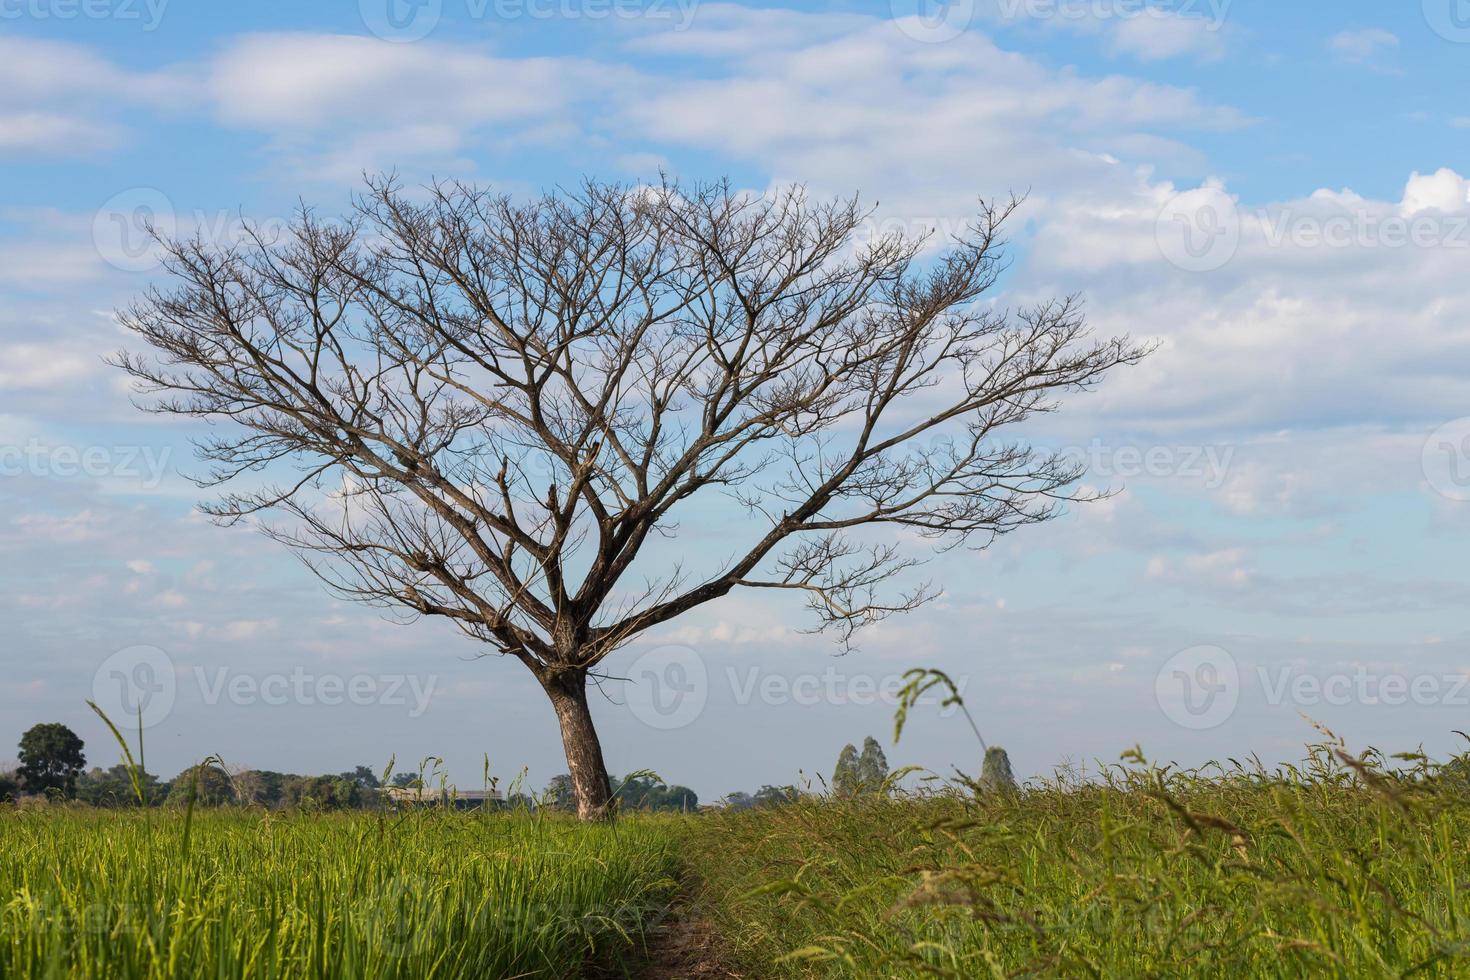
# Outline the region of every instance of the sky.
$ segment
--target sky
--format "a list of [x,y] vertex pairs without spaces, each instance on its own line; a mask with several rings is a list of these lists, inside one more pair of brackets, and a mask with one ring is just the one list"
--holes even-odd
[[[923,704],[893,744],[893,693],[910,667],[946,670],[987,742],[1005,746],[1022,776],[1114,763],[1130,747],[1189,766],[1225,758],[1298,759],[1321,723],[1357,747],[1456,753],[1470,727],[1470,322],[1469,4],[1461,0],[1287,4],[1255,0],[906,0],[758,5],[682,0],[376,0],[230,5],[191,0],[0,0],[0,763],[30,724],[63,720],[86,739],[90,761],[110,766],[119,754],[86,699],[119,713],[143,705],[148,766],[166,777],[213,753],[235,766],[313,773],[441,758],[453,779],[478,788],[483,769],[539,787],[564,767],[553,713],[527,672],[434,621],[405,624],[330,596],[291,555],[250,529],[216,527],[199,514],[190,441],[201,427],[141,414],[106,355],[130,344],[114,312],[162,276],[141,224],[228,242],[246,218],[280,223],[302,203],[338,214],[366,174],[394,170],[411,184],[450,176],[525,197],[589,176],[622,181],[724,177],[757,194],[803,183],[815,197],[861,192],[877,231],[961,228],[981,199],[1027,195],[1013,225],[1003,304],[1079,294],[1095,330],[1157,343],[1156,353],[1026,431],[1036,445],[1073,452],[1090,465],[1087,486],[1115,494],[978,552],[928,556],[940,601],[869,630],[845,657],[784,599],[737,593],[640,638],[614,658],[593,709],[614,772],[650,768],[706,798],[829,774],[843,744],[878,736],[892,764],[974,772],[982,752],[956,711]],[[738,524],[686,523],[668,557],[718,550]]]

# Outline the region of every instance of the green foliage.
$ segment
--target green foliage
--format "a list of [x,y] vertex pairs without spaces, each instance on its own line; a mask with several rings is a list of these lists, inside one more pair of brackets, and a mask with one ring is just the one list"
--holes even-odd
[[320,980],[584,976],[630,958],[662,914],[676,886],[674,852],[661,823],[592,826],[527,814],[464,815],[445,810],[421,810],[390,819],[374,814],[261,814],[236,808],[196,812],[186,845],[183,811],[95,811],[58,808],[11,814],[0,820],[0,961],[0,976],[11,980],[72,977],[88,980],[184,980],[197,977],[298,978]]
[[856,747],[849,743],[840,752],[832,778],[831,789],[834,794],[845,797],[856,795],[860,788],[859,759]]
[[905,797],[801,798],[783,807],[726,811],[675,825],[703,887],[698,897],[735,957],[734,972],[759,977],[975,977],[1470,976],[1470,919],[1463,892],[1470,875],[1470,792],[1456,767],[1437,768],[1413,756],[1407,769],[1390,771],[1380,755],[1349,756],[1339,744],[1314,747],[1305,765],[1269,772],[1233,765],[1186,773],[1141,761],[1107,768],[1096,781],[1060,780],[1015,793],[975,795],[967,790]]
[[[106,770],[96,767],[82,774],[77,781],[76,798],[80,801],[96,807],[127,807],[140,805],[138,786],[134,781],[134,772],[125,764],[118,764]],[[148,805],[159,805],[167,797],[171,789],[169,784],[160,782],[154,774],[138,772],[137,776],[141,784],[143,798]]]
[[801,793],[796,787],[789,785],[777,787],[769,785],[765,785],[752,796],[755,807],[773,807],[786,805],[798,801],[801,797]]
[[65,725],[58,723],[45,723],[34,726],[23,735],[19,744],[19,767],[17,774],[25,792],[35,794],[60,795],[70,799],[75,793],[77,780],[85,766],[84,742]]
[[166,802],[168,806],[183,806],[210,807],[223,806],[239,802],[230,776],[219,766],[211,762],[205,762],[184,770],[173,780]]
[[345,772],[340,775],[341,779],[357,784],[360,788],[370,790],[380,788],[382,784],[377,775],[370,767],[359,765],[349,772]]
[[612,778],[612,791],[619,801],[620,809],[626,811],[645,811],[696,812],[699,805],[698,796],[688,787],[667,785],[654,778],[637,774],[631,774],[623,779]]
[[286,780],[283,786],[283,801],[286,805],[321,810],[344,810],[362,807],[368,795],[358,781],[340,776],[317,776],[313,777],[293,777]]
[[0,804],[13,801],[21,794],[20,783],[13,773],[0,771]]
[[883,790],[889,774],[888,762],[880,745],[873,737],[867,736],[864,741],[862,752],[857,767],[858,779],[863,792],[879,792]]
[[559,774],[550,780],[543,794],[542,805],[559,810],[576,811],[575,791],[569,774]]
[[982,767],[982,773],[978,783],[979,791],[987,793],[1016,793],[1018,787],[1007,752],[1002,747],[992,746],[986,750]]

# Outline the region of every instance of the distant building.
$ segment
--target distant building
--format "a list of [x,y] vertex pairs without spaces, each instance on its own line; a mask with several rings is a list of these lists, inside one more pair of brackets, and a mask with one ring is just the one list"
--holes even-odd
[[411,787],[407,788],[392,787],[386,790],[388,797],[395,803],[406,805],[441,805],[452,806],[458,809],[475,809],[486,805],[497,806],[504,802],[504,796],[497,790],[465,790]]

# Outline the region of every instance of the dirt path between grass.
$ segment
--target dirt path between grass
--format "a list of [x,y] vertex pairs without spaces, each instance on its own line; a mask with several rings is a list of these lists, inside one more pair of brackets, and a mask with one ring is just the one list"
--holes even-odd
[[649,938],[646,963],[642,971],[636,974],[639,980],[740,980],[745,976],[731,970],[725,965],[716,929],[691,896],[692,888],[673,904],[668,914]]

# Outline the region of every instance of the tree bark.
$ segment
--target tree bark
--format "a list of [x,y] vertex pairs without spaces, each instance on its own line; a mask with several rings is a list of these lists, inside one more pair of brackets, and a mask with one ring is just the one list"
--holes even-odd
[[587,693],[585,671],[567,670],[545,679],[543,685],[551,700],[559,721],[566,758],[576,800],[578,818],[584,821],[607,820],[611,815],[611,788],[600,742],[591,716]]

